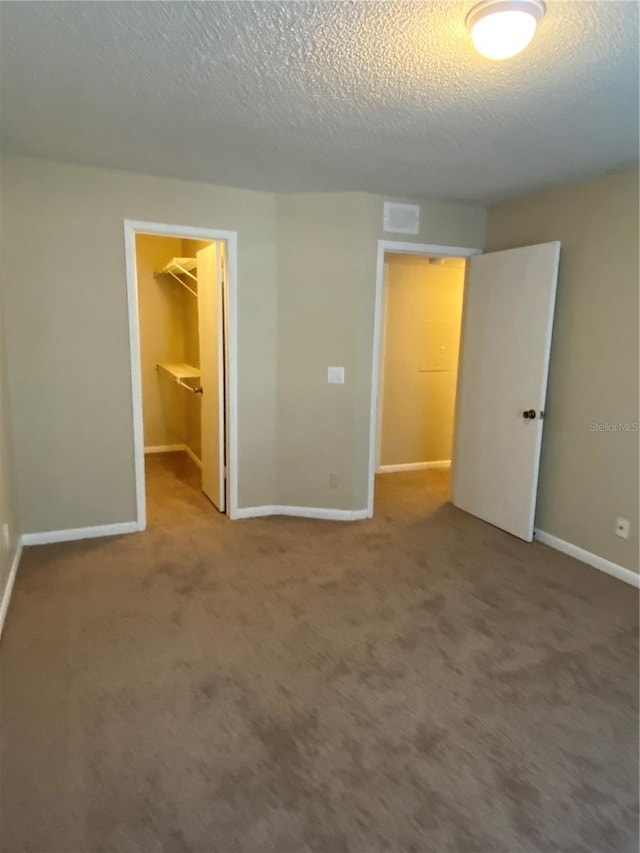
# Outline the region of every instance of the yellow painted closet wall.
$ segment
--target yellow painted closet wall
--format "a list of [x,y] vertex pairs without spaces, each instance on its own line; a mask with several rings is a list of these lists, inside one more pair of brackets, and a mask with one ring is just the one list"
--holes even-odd
[[382,428],[380,462],[381,466],[450,460],[451,456],[464,276],[464,263],[459,261],[457,267],[429,265],[428,259],[409,255],[391,254],[386,256],[387,272],[383,365]]

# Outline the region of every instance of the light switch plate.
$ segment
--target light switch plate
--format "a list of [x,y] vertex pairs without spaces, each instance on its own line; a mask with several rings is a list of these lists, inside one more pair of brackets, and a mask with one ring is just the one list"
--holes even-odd
[[345,380],[345,367],[330,366],[328,369],[328,380],[327,380],[329,384],[344,384]]

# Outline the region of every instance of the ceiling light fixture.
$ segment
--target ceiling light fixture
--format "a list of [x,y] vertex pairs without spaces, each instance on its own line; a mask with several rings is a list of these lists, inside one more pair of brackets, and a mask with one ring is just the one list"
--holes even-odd
[[472,8],[465,19],[475,47],[482,54],[490,59],[503,60],[512,57],[526,48],[534,36],[538,22],[545,16],[546,4],[541,0],[484,0]]

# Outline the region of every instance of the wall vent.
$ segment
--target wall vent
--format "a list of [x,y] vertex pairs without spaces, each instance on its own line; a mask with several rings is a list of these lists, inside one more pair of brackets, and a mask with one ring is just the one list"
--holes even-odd
[[384,202],[383,225],[384,232],[389,233],[416,235],[419,233],[420,215],[420,209],[419,205],[414,205],[389,202]]

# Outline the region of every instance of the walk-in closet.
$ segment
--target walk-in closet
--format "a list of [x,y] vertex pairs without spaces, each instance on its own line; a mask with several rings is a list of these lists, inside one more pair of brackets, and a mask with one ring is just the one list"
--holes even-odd
[[[226,350],[225,319],[225,244],[146,234],[136,234],[136,261],[145,456],[148,472],[163,467],[174,477],[196,482],[217,509],[224,513],[226,504],[225,475],[225,400]],[[170,489],[165,498],[171,500]]]

